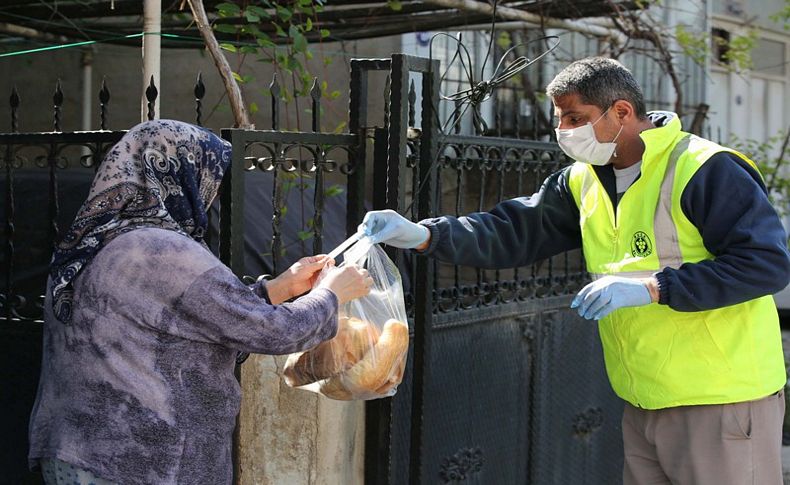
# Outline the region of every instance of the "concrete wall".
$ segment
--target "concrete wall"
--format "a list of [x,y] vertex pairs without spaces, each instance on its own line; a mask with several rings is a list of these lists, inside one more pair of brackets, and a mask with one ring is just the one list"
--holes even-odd
[[[108,129],[126,129],[141,121],[141,102],[145,88],[142,76],[141,48],[96,44],[88,47],[62,49],[0,58],[0,131],[8,131],[11,127],[7,101],[15,85],[22,99],[20,114],[20,131],[47,131],[52,129],[52,98],[57,81],[61,80],[64,95],[62,126],[63,131],[81,130],[82,126],[83,86],[86,79],[82,68],[86,53],[91,57],[92,71],[90,76],[92,105],[90,125],[97,130],[99,126],[98,93],[104,78],[110,91]],[[195,122],[194,86],[198,73],[202,72],[206,93],[203,102],[203,125],[218,131],[233,124],[230,108],[224,95],[224,86],[211,58],[204,49],[165,49],[162,53],[161,86],[158,86],[161,117]],[[308,64],[310,72],[327,82],[329,92],[337,90],[341,95],[335,99],[323,98],[323,130],[333,131],[340,123],[348,121],[348,85],[351,59],[357,57],[386,57],[400,50],[400,37],[388,37],[371,42],[327,43],[313,47],[315,58]],[[253,55],[241,56],[226,52],[232,68],[243,74],[252,76],[253,80],[241,87],[248,104],[255,103],[260,111],[251,115],[258,129],[270,129],[269,88],[273,71],[271,64],[261,62]],[[301,100],[298,107],[293,102],[283,109],[280,122],[283,129],[310,128],[309,100]],[[36,45],[21,43],[3,46],[6,53],[40,47]],[[371,109],[381,115],[383,109],[382,96],[371,96]],[[280,83],[292,90],[291,75],[280,72]],[[382,94],[384,87],[383,77],[372,76]]]
[[241,471],[239,483],[243,485],[263,485],[296,484],[313,485],[362,484],[364,468],[364,403],[334,401],[306,391],[290,389],[281,378],[285,357],[251,356],[242,368],[243,405],[240,415],[241,435]]

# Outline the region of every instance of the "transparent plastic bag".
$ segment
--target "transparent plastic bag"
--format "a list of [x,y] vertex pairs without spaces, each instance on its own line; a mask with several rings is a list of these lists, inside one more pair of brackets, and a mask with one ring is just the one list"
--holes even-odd
[[307,351],[292,354],[288,357],[284,371],[285,381],[289,386],[316,392],[333,399],[342,400],[366,400],[393,396],[403,377],[409,343],[408,329],[401,276],[396,266],[379,246],[370,242],[369,238],[363,237],[345,251],[342,265],[356,264],[367,269],[374,283],[369,294],[342,305],[339,309],[338,333],[335,337]]

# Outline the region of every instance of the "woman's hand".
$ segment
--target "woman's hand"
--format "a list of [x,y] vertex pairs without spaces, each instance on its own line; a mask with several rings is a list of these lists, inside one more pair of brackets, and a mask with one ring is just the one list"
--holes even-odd
[[331,265],[335,262],[326,255],[318,255],[302,258],[295,263],[282,273],[267,283],[266,288],[272,304],[278,304],[297,296],[304,294],[312,288],[321,272],[321,271],[327,264]]
[[351,300],[367,295],[370,291],[373,284],[373,280],[369,275],[367,270],[361,268],[356,265],[348,265],[339,268],[335,268],[327,272],[318,284],[318,287],[326,288],[333,292],[337,296],[339,305],[341,305]]

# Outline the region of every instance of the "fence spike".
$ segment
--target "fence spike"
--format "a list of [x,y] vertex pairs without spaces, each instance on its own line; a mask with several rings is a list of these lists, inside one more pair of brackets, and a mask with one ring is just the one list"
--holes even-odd
[[147,103],[148,111],[148,120],[153,120],[155,116],[155,103],[158,95],[158,91],[155,85],[153,74],[150,79],[149,85],[146,89],[145,93],[148,104]]
[[321,108],[320,104],[321,94],[321,89],[319,85],[318,78],[314,76],[314,81],[310,90],[310,95],[312,99],[312,131],[316,132],[320,132],[320,118],[321,114],[320,112]]
[[271,123],[273,131],[279,129],[279,107],[281,90],[280,87],[277,74],[278,73],[274,72],[272,80],[269,86],[271,97],[271,115],[272,119]]
[[205,95],[205,86],[202,79],[202,72],[199,71],[197,78],[196,84],[194,88],[194,93],[196,105],[196,123],[198,126],[202,126],[202,100]]
[[11,109],[11,124],[12,132],[18,132],[18,109],[21,103],[21,99],[18,93],[16,85],[13,85],[12,92],[9,101]]
[[58,79],[53,97],[54,113],[54,131],[59,132],[61,131],[61,113],[62,105],[64,98],[60,79]]
[[107,107],[110,97],[110,93],[106,83],[106,77],[103,76],[102,81],[102,86],[99,92],[100,110],[100,130],[106,130],[106,123]]

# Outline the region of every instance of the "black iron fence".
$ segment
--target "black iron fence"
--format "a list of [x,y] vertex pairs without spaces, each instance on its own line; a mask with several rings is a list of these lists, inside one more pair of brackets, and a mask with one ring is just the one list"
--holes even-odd
[[[569,298],[586,280],[579,252],[566,253],[528,267],[494,271],[447,265],[391,249],[390,255],[404,272],[412,338],[406,375],[395,397],[369,402],[366,408],[365,478],[371,484],[442,483],[618,483],[621,471],[620,405],[606,382],[596,328],[568,311]],[[536,192],[545,177],[567,163],[554,143],[441,133],[434,111],[438,101],[438,63],[421,58],[393,54],[392,58],[351,60],[348,131],[328,134],[321,130],[321,97],[317,82],[310,93],[311,131],[285,131],[279,128],[281,104],[276,78],[272,85],[270,130],[225,129],[221,134],[233,144],[233,166],[224,179],[218,204],[212,208],[210,246],[240,276],[280,271],[303,255],[328,251],[355,229],[367,209],[393,208],[416,220],[446,213],[458,215],[489,208],[502,199]],[[24,470],[26,425],[39,371],[41,303],[51,248],[86,196],[92,173],[107,149],[122,136],[123,130],[58,134],[62,93],[53,96],[53,133],[0,133],[4,228],[0,325],[2,379],[20,391],[2,399],[3,431],[20,445],[7,457],[6,470]],[[375,123],[367,106],[380,95],[381,85],[372,81],[377,72],[387,75],[383,122]],[[195,123],[201,124],[204,87],[199,77],[195,89]],[[105,84],[100,94],[101,128],[105,127],[110,94]],[[12,131],[17,131],[20,102],[11,98]],[[153,117],[157,94],[152,84],[148,90],[148,116]],[[421,83],[419,101],[412,80]]]

